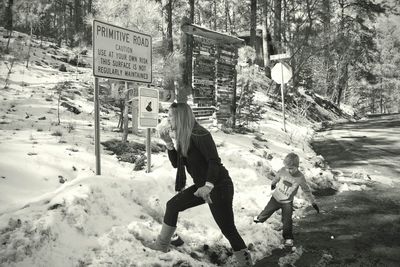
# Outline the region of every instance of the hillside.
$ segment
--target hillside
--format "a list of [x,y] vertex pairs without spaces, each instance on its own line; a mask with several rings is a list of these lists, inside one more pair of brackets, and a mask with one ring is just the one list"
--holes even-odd
[[[177,231],[185,241],[184,246],[165,254],[149,250],[141,244],[155,239],[160,229],[166,201],[174,195],[174,170],[170,165],[160,139],[154,134],[153,141],[161,151],[152,154],[152,173],[134,170],[135,164],[120,160],[121,156],[116,155],[102,147],[102,176],[95,176],[93,101],[93,82],[89,50],[84,65],[77,67],[69,59],[73,52],[50,43],[34,41],[29,69],[25,67],[25,62],[15,62],[8,80],[8,87],[1,90],[0,125],[0,265],[15,266],[213,266],[217,265],[230,266],[232,255],[227,242],[223,237],[205,205],[181,213]],[[279,106],[263,93],[258,91],[256,98],[266,112],[260,122],[251,124],[252,131],[241,134],[227,134],[218,127],[207,125],[215,139],[221,159],[231,174],[235,186],[234,209],[237,228],[250,247],[255,259],[259,259],[281,244],[280,232],[281,228],[280,217],[276,214],[264,225],[253,225],[252,218],[262,210],[270,196],[270,178],[282,165],[282,159],[290,150],[298,153],[301,159],[301,168],[314,191],[329,188],[341,190],[337,179],[310,147],[308,142],[313,134],[312,124],[330,119],[346,118],[341,111],[334,108],[327,101],[312,94],[301,93],[303,101],[308,101],[310,108],[303,115],[303,123],[299,125],[299,115],[295,108],[288,107],[287,132],[282,131],[282,120]],[[122,134],[116,130],[119,118],[118,109],[102,102],[101,115],[101,142],[121,140]],[[314,215],[301,193],[295,200],[295,220]],[[5,84],[12,57],[3,55],[0,64],[0,83]],[[12,41],[21,43],[19,52],[14,50],[15,57],[21,57],[28,48],[25,44],[27,35],[18,34]],[[128,138],[129,143],[144,144],[144,135],[141,131],[138,136],[130,134]],[[139,147],[131,156],[137,158],[144,152]],[[3,48],[6,41],[2,31],[0,41]],[[297,98],[288,103],[296,103]],[[58,117],[58,98],[60,106]]]

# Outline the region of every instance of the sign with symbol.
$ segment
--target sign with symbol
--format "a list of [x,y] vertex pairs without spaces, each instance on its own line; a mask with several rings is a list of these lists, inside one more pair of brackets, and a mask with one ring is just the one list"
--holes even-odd
[[139,117],[138,121],[139,127],[146,128],[154,128],[158,125],[159,102],[159,92],[157,89],[144,87],[139,87],[139,111],[138,113]]
[[291,67],[287,64],[283,62],[278,62],[271,70],[271,77],[276,83],[281,84],[287,83],[292,77],[292,72]]

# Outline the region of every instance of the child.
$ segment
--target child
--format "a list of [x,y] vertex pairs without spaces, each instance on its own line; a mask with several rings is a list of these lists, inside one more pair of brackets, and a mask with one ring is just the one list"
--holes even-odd
[[279,170],[271,185],[271,190],[275,189],[270,200],[265,208],[258,216],[254,218],[254,223],[260,223],[265,222],[277,209],[282,209],[283,237],[285,240],[285,246],[293,246],[292,220],[293,202],[294,197],[298,190],[299,185],[314,208],[319,214],[319,209],[312,194],[303,174],[298,170],[299,164],[299,158],[297,154],[293,153],[289,153],[284,160],[284,167]]

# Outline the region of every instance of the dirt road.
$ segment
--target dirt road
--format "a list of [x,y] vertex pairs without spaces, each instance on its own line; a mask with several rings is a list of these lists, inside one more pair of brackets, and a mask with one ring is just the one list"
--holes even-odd
[[297,247],[297,254],[286,254],[286,258],[294,258],[291,263],[284,265],[284,255],[278,251],[258,262],[255,266],[394,266],[400,266],[400,119],[396,117],[384,117],[371,120],[348,123],[338,124],[318,134],[314,141],[313,146],[317,153],[323,155],[333,170],[341,177],[340,181],[347,184],[350,189],[359,189],[355,191],[347,191],[331,195],[324,195],[317,197],[322,211],[319,215],[312,210],[308,210],[306,216],[295,221],[295,243]]

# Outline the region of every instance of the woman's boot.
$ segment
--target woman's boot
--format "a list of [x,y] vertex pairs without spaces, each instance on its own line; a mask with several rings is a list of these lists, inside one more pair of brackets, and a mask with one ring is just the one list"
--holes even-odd
[[163,223],[161,231],[157,238],[156,242],[148,247],[152,248],[151,249],[160,251],[164,252],[168,252],[168,248],[171,241],[171,239],[176,229],[176,227],[173,227]]
[[236,259],[237,265],[238,267],[242,267],[253,266],[251,255],[248,249],[247,248],[239,251],[235,251],[234,254]]

